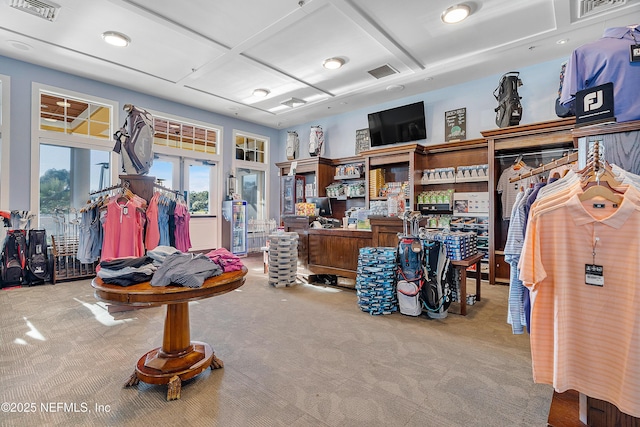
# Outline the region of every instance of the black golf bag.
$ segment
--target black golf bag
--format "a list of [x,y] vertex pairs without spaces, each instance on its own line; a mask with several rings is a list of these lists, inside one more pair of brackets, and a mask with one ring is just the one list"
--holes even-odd
[[496,123],[500,128],[518,125],[522,117],[522,111],[521,98],[518,93],[518,87],[522,85],[522,81],[519,78],[519,72],[510,72],[503,75],[500,80],[499,85],[493,92],[494,96],[498,102],[498,106],[495,110],[496,114]]
[[8,285],[18,285],[22,284],[26,277],[26,257],[27,247],[26,234],[25,230],[8,230],[2,249],[1,261],[2,261],[1,281],[3,286]]
[[40,230],[32,230],[34,229],[28,231],[27,269],[26,281],[31,285],[43,283],[49,279],[49,264],[46,237],[46,232],[44,229]]
[[452,301],[452,291],[453,269],[447,256],[446,248],[444,243],[437,241],[423,240],[423,247],[425,262],[425,276],[420,293],[423,306],[427,311],[427,315],[432,318],[445,318],[447,315],[447,311]]

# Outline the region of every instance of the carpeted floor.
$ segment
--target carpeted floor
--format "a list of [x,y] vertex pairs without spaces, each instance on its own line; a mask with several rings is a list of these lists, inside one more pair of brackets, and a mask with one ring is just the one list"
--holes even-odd
[[234,292],[190,304],[191,339],[210,343],[225,365],[224,369],[209,370],[182,385],[181,400],[166,402],[166,387],[144,384],[124,389],[138,357],[161,344],[165,310],[164,306],[109,315],[103,304],[95,300],[89,280],[0,291],[0,397],[2,426],[142,426],[165,426],[172,425],[238,427],[253,426],[484,426],[545,426],[553,391],[550,386],[533,384],[528,337],[512,335],[506,320],[508,287],[483,285],[483,300],[470,308],[466,318],[452,313],[442,320],[408,317],[398,313],[376,317],[359,311],[355,291],[305,284],[284,288],[271,287],[262,271],[261,256],[245,259],[250,271],[244,286]]

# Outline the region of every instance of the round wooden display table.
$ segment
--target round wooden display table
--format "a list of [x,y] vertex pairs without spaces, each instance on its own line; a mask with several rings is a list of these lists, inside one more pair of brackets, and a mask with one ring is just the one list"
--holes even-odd
[[215,356],[212,348],[209,344],[190,340],[189,301],[207,298],[223,294],[238,288],[244,284],[248,268],[244,267],[241,271],[230,272],[207,279],[201,288],[192,288],[180,286],[152,287],[148,281],[127,287],[106,284],[97,276],[92,282],[96,299],[109,303],[138,307],[149,307],[167,304],[162,346],[149,351],[138,360],[134,372],[124,387],[136,385],[141,381],[151,384],[168,384],[167,400],[180,399],[181,382],[194,377],[210,367],[214,369],[223,367],[223,362]]

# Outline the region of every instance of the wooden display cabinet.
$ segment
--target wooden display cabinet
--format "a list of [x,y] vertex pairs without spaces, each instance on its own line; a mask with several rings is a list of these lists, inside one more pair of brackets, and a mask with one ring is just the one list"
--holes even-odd
[[[434,169],[454,167],[457,173],[460,167],[488,164],[488,145],[486,139],[473,139],[456,142],[427,146],[426,145],[424,155],[420,157],[419,169],[415,172],[416,178],[415,193],[416,197],[423,191],[454,189],[456,193],[485,193],[489,191],[488,182],[488,177],[482,176],[474,178],[467,178],[461,179],[455,174],[455,179],[435,183],[423,180],[421,174],[426,169]],[[485,270],[491,271],[494,267],[488,259],[482,262]],[[452,214],[451,210],[446,211],[437,211],[433,213]],[[486,247],[488,237],[481,237],[484,241]],[[475,276],[475,271],[470,274]],[[485,248],[485,257],[487,251]]]
[[490,234],[489,245],[489,283],[509,284],[509,267],[504,261],[504,250],[509,224],[509,220],[502,220],[500,197],[497,192],[497,184],[501,174],[513,160],[504,161],[509,155],[515,159],[520,155],[531,155],[528,162],[529,166],[536,167],[536,154],[543,154],[546,150],[569,149],[574,149],[572,132],[575,122],[575,117],[557,120],[503,128],[480,132],[487,139],[488,147],[489,169],[489,230]]
[[[326,188],[333,180],[334,169],[332,165],[332,160],[324,157],[313,157],[292,161],[288,161],[275,164],[279,168],[280,176],[283,177],[288,175],[294,162],[296,162],[295,175],[304,177],[305,185],[310,184],[315,184],[315,192],[314,196],[326,196]],[[281,222],[282,220],[282,206],[281,207]]]
[[[336,159],[332,160],[333,172],[333,183],[339,182],[346,183],[357,181],[364,181],[366,187],[365,164],[364,158],[360,156],[349,157]],[[333,217],[339,219],[344,217],[346,212],[352,208],[365,208],[366,188],[365,193],[360,196],[349,196],[349,195],[334,197],[331,196],[331,202]],[[340,174],[341,167],[354,164],[362,164],[361,174]]]
[[[422,161],[425,151],[425,146],[417,144],[405,144],[407,145],[389,146],[366,151],[359,154],[365,158],[366,183],[369,187],[371,184],[372,171],[379,169],[384,170],[384,175],[385,183],[392,182],[402,182],[407,181],[409,186],[409,194],[407,198],[411,204],[411,209],[415,209],[415,203],[416,199],[415,188],[421,177],[423,160]],[[371,194],[371,188],[368,187],[365,200],[366,206],[370,206],[370,200],[386,200],[386,198]]]

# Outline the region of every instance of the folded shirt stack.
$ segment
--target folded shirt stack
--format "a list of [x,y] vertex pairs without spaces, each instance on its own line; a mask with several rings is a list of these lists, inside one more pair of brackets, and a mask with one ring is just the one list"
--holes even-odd
[[151,286],[167,286],[171,284],[175,284],[193,288],[201,287],[207,278],[222,274],[223,271],[221,267],[202,254],[198,254],[182,253],[178,251],[167,256],[155,273],[151,281]]
[[235,255],[225,248],[218,248],[207,253],[206,256],[211,260],[217,264],[222,268],[224,272],[235,271],[242,270],[243,264],[238,256]]
[[145,282],[151,279],[158,267],[154,265],[154,259],[148,256],[141,257],[131,257],[119,258],[108,261],[101,261],[99,265],[100,267],[96,275],[101,278],[104,283],[110,284],[114,284],[122,286],[130,286],[139,283]]

